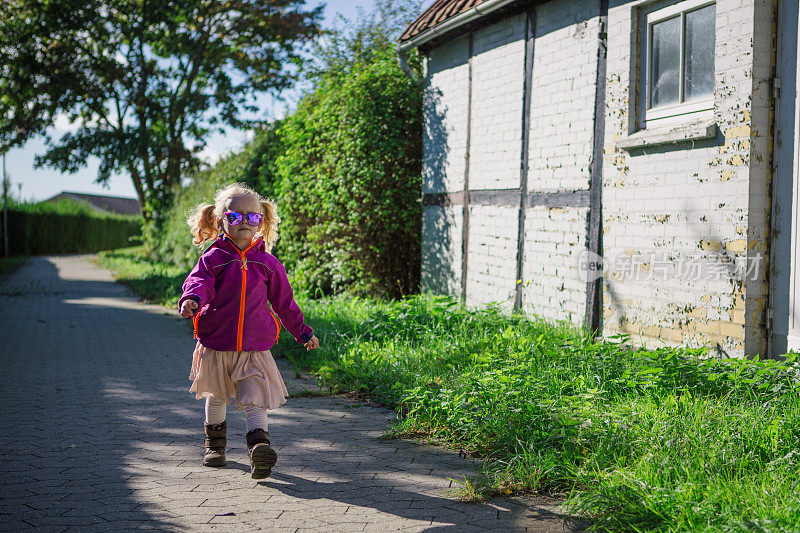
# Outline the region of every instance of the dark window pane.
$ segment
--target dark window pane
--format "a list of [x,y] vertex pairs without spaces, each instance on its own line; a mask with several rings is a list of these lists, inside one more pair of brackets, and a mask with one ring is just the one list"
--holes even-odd
[[650,85],[651,107],[678,102],[679,98],[679,83],[680,39],[681,27],[680,16],[652,24],[652,42],[650,47],[652,64]]
[[712,94],[714,89],[714,55],[715,33],[715,4],[700,9],[686,13],[685,76],[685,84],[684,88],[685,100],[702,96]]

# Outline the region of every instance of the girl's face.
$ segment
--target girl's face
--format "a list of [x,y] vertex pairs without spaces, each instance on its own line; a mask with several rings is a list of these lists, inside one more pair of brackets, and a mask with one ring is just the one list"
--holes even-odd
[[[263,219],[258,226],[251,226],[247,220],[248,213],[256,213],[263,214],[260,202],[254,197],[250,195],[239,195],[229,198],[226,202],[223,212],[218,220],[222,229],[235,243],[242,250],[248,247],[259,229],[264,222]],[[237,225],[232,225],[224,213],[228,212],[237,212],[244,215],[241,221]]]

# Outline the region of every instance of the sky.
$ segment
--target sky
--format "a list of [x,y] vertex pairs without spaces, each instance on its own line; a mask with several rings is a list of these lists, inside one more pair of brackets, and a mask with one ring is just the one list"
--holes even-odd
[[[11,184],[9,194],[15,198],[21,198],[25,201],[39,201],[47,199],[63,191],[129,197],[137,197],[132,182],[127,174],[113,175],[107,188],[94,182],[98,167],[98,160],[93,157],[89,158],[85,167],[73,174],[65,173],[46,167],[34,169],[34,156],[43,154],[46,150],[43,137],[39,136],[30,140],[22,147],[10,150],[6,156],[6,172]],[[226,154],[239,149],[248,141],[250,135],[246,132],[229,129],[225,134],[215,134],[209,137],[206,150],[200,155],[213,163]],[[335,22],[337,13],[341,13],[346,19],[355,19],[359,7],[368,12],[373,10],[374,0],[327,0],[324,18],[324,25],[329,28]],[[258,100],[258,104],[269,117],[276,118],[282,117],[293,109],[292,94],[287,94],[288,105],[265,97]],[[76,128],[62,116],[56,120],[54,126],[47,131],[57,141],[62,134]],[[324,2],[312,0],[306,2],[307,8],[312,8]],[[425,9],[433,0],[426,0],[423,5]]]

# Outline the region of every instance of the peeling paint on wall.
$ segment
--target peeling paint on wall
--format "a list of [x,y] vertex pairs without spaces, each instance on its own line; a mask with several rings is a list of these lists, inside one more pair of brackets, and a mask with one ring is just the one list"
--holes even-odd
[[[746,265],[768,254],[770,168],[768,153],[771,122],[764,64],[775,47],[754,34],[757,19],[774,10],[775,0],[730,2],[718,0],[714,108],[713,118],[719,133],[717,139],[623,150],[616,143],[639,129],[629,101],[640,89],[638,50],[630,45],[638,11],[628,3],[619,3],[609,11],[606,136],[611,142],[604,147],[604,182],[603,203],[604,257],[640,258],[625,271],[604,273],[604,335],[622,330],[645,343],[683,343],[693,346],[711,345],[731,355],[753,354],[761,349],[768,282],[762,270],[748,280],[733,275],[741,260]],[[657,262],[640,260],[658,253],[674,263],[693,257],[718,276],[693,276],[691,269],[676,269],[667,275]]]

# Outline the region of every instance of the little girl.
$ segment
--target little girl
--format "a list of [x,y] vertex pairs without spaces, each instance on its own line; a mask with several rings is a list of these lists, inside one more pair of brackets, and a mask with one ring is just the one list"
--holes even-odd
[[282,323],[295,339],[310,351],[320,345],[294,299],[284,266],[270,252],[277,238],[276,205],[243,184],[234,184],[217,191],[213,205],[201,204],[187,220],[196,244],[201,245],[211,238],[217,238],[203,253],[182,286],[183,292],[178,304],[181,316],[194,319],[196,344],[189,379],[193,381],[190,392],[195,392],[197,399],[205,396],[205,452],[203,464],[207,466],[226,466],[225,449],[227,443],[226,407],[232,397],[236,399],[236,409],[245,411],[248,445],[252,479],[268,478],[277,459],[276,452],[270,447],[266,411],[285,403],[288,392],[269,349],[277,340]]

